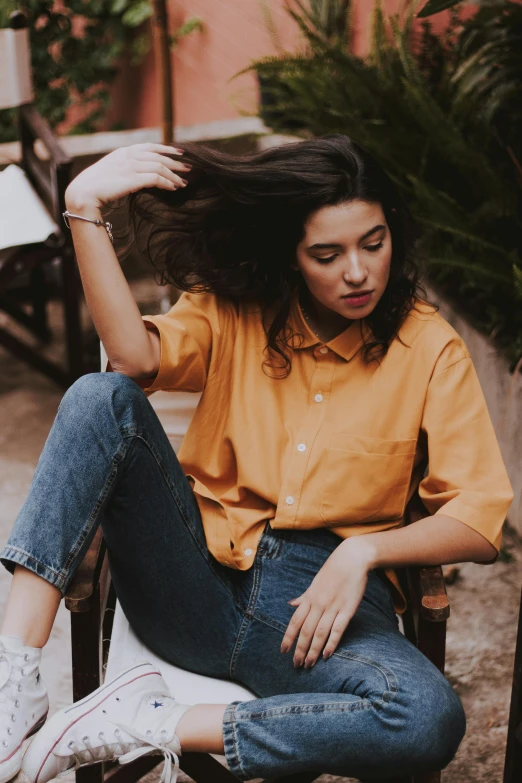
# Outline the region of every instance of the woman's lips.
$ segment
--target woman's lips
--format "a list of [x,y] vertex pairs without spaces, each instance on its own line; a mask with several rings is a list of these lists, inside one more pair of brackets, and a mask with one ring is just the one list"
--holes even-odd
[[342,296],[343,300],[347,302],[352,306],[356,307],[366,305],[369,301],[373,292],[372,290],[367,292],[363,292],[356,294]]

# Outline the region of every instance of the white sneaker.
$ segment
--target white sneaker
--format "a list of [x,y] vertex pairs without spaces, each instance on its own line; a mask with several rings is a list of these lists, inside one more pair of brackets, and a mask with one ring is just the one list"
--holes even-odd
[[190,705],[184,705],[171,698],[167,687],[159,671],[152,664],[144,662],[126,670],[82,700],[57,712],[35,736],[23,759],[22,771],[31,783],[44,783],[70,770],[99,762],[119,759],[119,763],[128,763],[143,755],[164,754],[165,763],[161,780],[175,783],[179,767],[180,744],[175,732],[178,721]]
[[12,636],[0,635],[0,783],[4,783],[16,775],[21,767],[23,751],[22,746],[26,738],[38,730],[45,721],[48,710],[48,698],[46,689],[40,677],[39,668],[41,649],[26,647],[21,639]]

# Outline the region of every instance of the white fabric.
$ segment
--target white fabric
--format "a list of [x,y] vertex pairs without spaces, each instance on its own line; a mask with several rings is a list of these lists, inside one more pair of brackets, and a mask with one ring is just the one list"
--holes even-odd
[[29,43],[29,29],[14,30],[9,28],[0,29],[0,109],[13,108],[33,101],[33,97]]
[[33,243],[44,242],[52,236],[60,233],[59,228],[51,217],[47,209],[33,188],[24,171],[18,165],[12,164],[0,172],[0,250]]
[[149,661],[159,669],[173,697],[182,703],[193,705],[198,703],[225,704],[235,700],[248,700],[256,698],[256,695],[237,683],[217,679],[197,674],[169,664],[150,651],[137,637],[130,626],[121,608],[118,603],[115,615],[105,679],[110,680],[123,670],[143,660]]

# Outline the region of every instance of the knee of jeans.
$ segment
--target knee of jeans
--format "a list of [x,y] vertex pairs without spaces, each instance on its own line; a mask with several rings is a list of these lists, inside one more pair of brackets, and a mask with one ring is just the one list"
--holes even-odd
[[404,743],[405,758],[414,762],[413,767],[423,771],[438,771],[443,769],[452,761],[465,734],[466,728],[466,717],[461,701],[448,682],[444,681],[424,688],[416,702],[416,707],[412,708],[405,726]]
[[99,413],[101,408],[114,405],[115,396],[122,397],[126,400],[137,397],[147,400],[140,387],[129,377],[119,373],[107,372],[84,374],[69,387],[61,401],[59,411],[62,415],[68,411],[80,412],[84,415]]

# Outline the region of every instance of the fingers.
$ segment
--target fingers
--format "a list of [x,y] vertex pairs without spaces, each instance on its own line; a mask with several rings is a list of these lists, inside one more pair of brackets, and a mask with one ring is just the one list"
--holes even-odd
[[300,631],[295,650],[294,657],[294,666],[297,668],[303,664],[307,655],[313,637],[324,610],[318,607],[312,607],[308,613]]
[[154,187],[169,190],[176,190],[180,187],[185,187],[185,185],[179,185],[171,179],[158,173],[137,173],[133,178],[132,186],[129,188],[129,192],[134,192],[143,188],[147,188]]
[[294,613],[289,623],[281,644],[281,652],[286,653],[291,647],[295,640],[310,609],[310,605],[308,601],[303,601]]
[[[305,654],[304,664],[304,668],[309,668],[315,664],[324,648],[326,641],[331,642],[331,632],[336,620],[339,616],[336,610],[325,612],[320,618],[314,631],[308,650]],[[332,646],[334,650],[336,645]]]
[[350,616],[339,613],[335,619],[326,645],[323,652],[323,658],[326,659],[330,657],[337,647],[348,625],[351,618]]
[[142,174],[156,174],[170,181],[178,187],[185,187],[188,182],[161,162],[151,161],[140,161],[136,163],[136,170]]
[[305,598],[294,614],[288,626],[281,645],[281,652],[285,653],[290,649],[295,639],[297,639],[293,662],[296,668],[304,664],[304,668],[311,668],[317,661],[322,651],[325,660],[331,656],[337,647],[350,621],[350,615],[337,609],[330,609],[325,611],[324,607],[313,607]]
[[138,160],[145,161],[165,166],[172,170],[190,171],[192,168],[191,164],[177,158],[171,158],[164,154],[163,155],[152,151],[144,151],[138,156]]
[[173,145],[166,145],[158,143],[149,142],[145,142],[134,146],[138,149],[142,149],[154,152],[183,155],[184,151],[180,148]]

